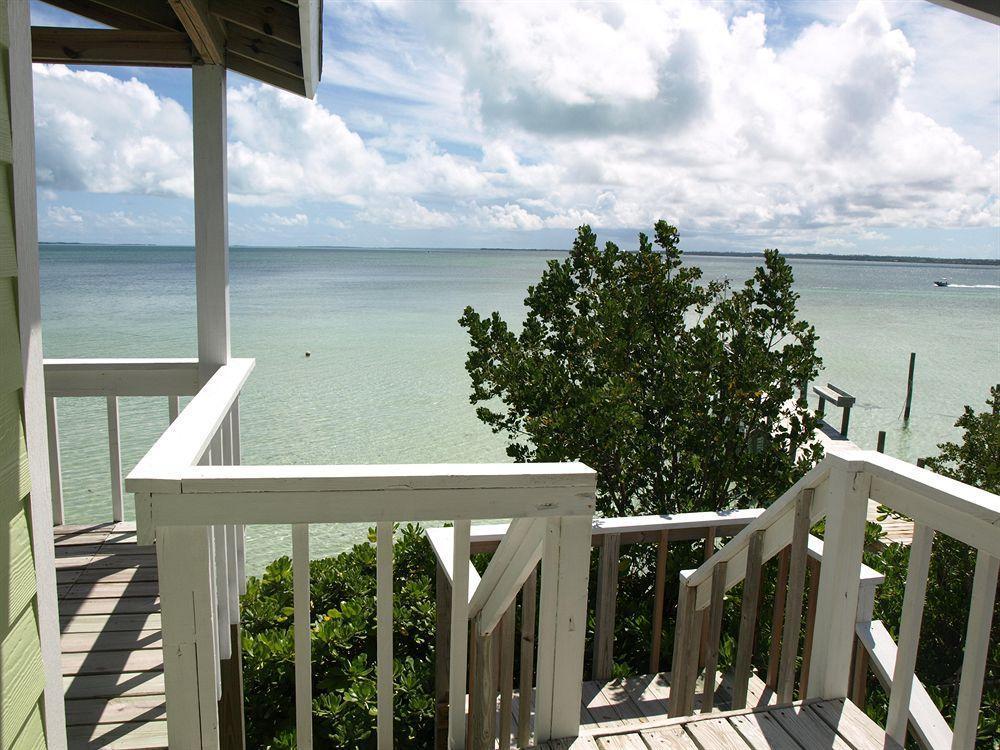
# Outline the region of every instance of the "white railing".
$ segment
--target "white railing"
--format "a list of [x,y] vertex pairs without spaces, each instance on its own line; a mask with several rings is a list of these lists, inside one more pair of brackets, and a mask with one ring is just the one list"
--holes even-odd
[[[808,654],[811,666],[804,694],[811,698],[847,697],[855,636],[874,655],[876,670],[888,684],[890,696],[886,735],[902,746],[910,717],[927,705],[914,673],[932,541],[937,531],[975,548],[977,559],[953,732],[932,716],[914,726],[916,735],[932,747],[972,748],[975,741],[1000,561],[1000,497],[876,452],[855,450],[834,451],[829,448],[827,457],[696,571],[683,571],[678,620],[680,633],[675,641],[672,715],[690,714],[698,665],[699,617],[709,618],[709,650],[718,639],[723,593],[740,581],[759,579],[759,566],[788,545],[791,551],[783,641],[794,646],[782,648],[778,688],[778,701],[790,700],[794,683],[805,561],[810,526],[825,518],[824,570],[818,586],[816,617],[825,627],[817,630]],[[867,621],[851,603],[859,602],[859,570],[869,498],[915,521],[899,639],[891,669],[887,663],[889,648],[867,605]],[[741,679],[741,654],[747,647],[741,627],[736,680]],[[706,685],[716,666],[708,659]]]
[[194,395],[198,389],[198,359],[44,359],[44,367],[47,407],[49,460],[54,524],[61,525],[64,521],[63,487],[57,412],[57,398],[102,397],[106,399],[111,479],[111,517],[114,522],[124,521],[122,467],[119,413],[119,399],[125,397],[163,396],[168,398],[168,418],[172,422],[179,412],[179,397]]
[[[536,621],[536,544],[529,534],[519,536],[528,543],[505,557],[511,561],[505,569],[518,572],[494,585],[483,577],[483,584],[470,559],[467,572],[474,595],[469,610],[481,612],[477,648],[500,653],[495,663],[500,675],[493,675],[494,664],[482,659],[479,668],[498,678],[477,680],[477,692],[470,700],[473,725],[484,733],[471,732],[473,750],[495,746],[525,748],[532,746],[531,723],[520,717],[531,717]],[[648,674],[658,673],[665,668],[660,657],[665,605],[665,568],[671,545],[703,542],[706,558],[711,557],[718,541],[733,536],[765,512],[760,508],[723,511],[593,519],[590,546],[600,550],[594,598],[587,606],[594,619],[592,680],[605,681],[612,676],[619,553],[624,545],[654,544],[657,551],[652,601]],[[450,664],[446,623],[452,600],[454,529],[430,528],[425,531],[437,559],[438,638],[436,648],[436,749],[445,749],[449,707],[463,704],[465,694],[451,697],[446,677]],[[470,548],[473,553],[494,553],[494,560],[502,559],[501,544],[515,537],[511,523],[472,526]],[[885,577],[862,564],[859,577],[862,601],[870,600]],[[810,536],[807,551],[817,579],[823,558],[823,541]],[[513,688],[514,680],[515,620],[520,622],[520,666],[516,697]],[[808,617],[804,637],[808,643],[815,631],[815,618]],[[859,608],[859,620],[871,620],[871,608]],[[772,696],[777,678],[769,674],[766,682]],[[493,714],[499,704],[498,722],[478,721]],[[514,617],[517,593],[521,594],[520,618]],[[778,642],[772,642],[770,661],[776,661]],[[815,596],[809,596],[810,612],[815,608]],[[779,613],[783,608],[782,601],[775,601]],[[504,630],[506,616],[512,629]],[[499,624],[500,634],[492,633]],[[487,642],[491,636],[499,642]],[[511,728],[516,720],[516,734]]]
[[[508,516],[533,529],[544,527],[542,591],[552,606],[543,613],[542,645],[557,658],[538,672],[539,692],[553,697],[537,718],[540,737],[570,736],[578,730],[586,598],[587,574],[586,553],[596,485],[594,472],[581,464],[409,465],[365,466],[237,466],[227,461],[226,437],[231,411],[254,363],[250,360],[231,360],[208,381],[126,479],[126,488],[135,494],[139,542],[156,544],[160,585],[169,740],[171,747],[218,748],[221,727],[217,701],[223,695],[219,663],[230,651],[228,624],[239,620],[233,570],[243,579],[238,560],[234,569],[229,530],[248,524],[290,524],[293,528],[293,585],[297,747],[312,747],[312,723],[308,543],[311,523],[375,522],[377,531],[377,663],[378,747],[392,748],[392,538],[394,521],[454,521],[453,559],[468,559],[470,521]],[[463,655],[452,662],[449,681],[455,694],[466,692],[469,584],[468,569],[460,569],[454,580],[456,606],[451,609],[451,652]],[[450,714],[449,747],[463,748],[466,740],[465,711]]]

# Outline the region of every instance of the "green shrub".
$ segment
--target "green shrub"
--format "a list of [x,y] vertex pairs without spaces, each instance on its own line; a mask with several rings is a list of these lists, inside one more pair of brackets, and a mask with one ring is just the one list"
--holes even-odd
[[[347,750],[374,747],[376,716],[375,657],[376,651],[375,546],[364,542],[334,557],[310,561],[311,586],[314,746]],[[242,605],[245,706],[248,748],[295,748],[292,567],[288,556],[271,563],[260,578],[251,578]],[[434,620],[435,614],[433,555],[420,527],[408,525],[398,530],[394,546],[394,704],[396,748],[430,747],[433,736]]]

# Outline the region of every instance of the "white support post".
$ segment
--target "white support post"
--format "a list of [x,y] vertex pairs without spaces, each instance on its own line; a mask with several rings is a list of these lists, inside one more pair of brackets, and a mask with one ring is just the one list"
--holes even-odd
[[448,718],[448,750],[463,750],[466,746],[466,718],[465,705],[469,636],[469,567],[466,563],[470,557],[470,536],[471,524],[469,520],[457,520],[454,525],[453,542],[453,575],[451,605],[449,683],[449,696],[451,703]]
[[49,465],[53,525],[62,525],[64,521],[64,510],[61,480],[61,460],[59,443],[57,413],[56,401],[54,397],[46,397]]
[[922,524],[915,524],[910,552],[899,634],[899,638],[886,723],[886,734],[901,746],[905,745],[911,697],[927,584],[929,566],[935,531]]
[[846,467],[835,467],[824,485],[816,490],[828,493],[823,565],[817,596],[816,621],[824,626],[816,629],[812,647],[807,698],[841,699],[847,695],[858,605],[859,585],[870,478],[865,472],[856,472]]
[[200,379],[203,385],[219,367],[227,363],[230,357],[228,257],[227,157],[226,70],[222,65],[197,65],[192,68],[193,147],[196,271],[199,371]]
[[205,750],[219,748],[219,726],[217,702],[219,697],[215,618],[216,610],[213,600],[213,567],[211,538],[208,526],[158,527],[156,548],[161,599],[164,669],[166,699],[171,708],[167,721],[169,746]]
[[542,571],[536,701],[536,743],[556,738],[577,736],[579,730],[587,609],[591,524],[590,516],[550,518],[546,531],[542,560]]
[[1000,560],[979,549],[973,584],[958,698],[954,723],[952,750],[972,750],[976,743],[984,678],[989,651],[990,637],[1000,565]]
[[107,402],[108,436],[111,482],[112,517],[115,523],[124,522],[123,486],[120,438],[120,424],[118,398],[114,396],[108,396]]
[[294,694],[296,725],[296,747],[302,750],[311,750],[313,745],[312,724],[311,628],[309,551],[309,524],[294,524],[293,529],[293,611],[295,695]]
[[378,521],[376,530],[377,576],[377,714],[377,746],[379,750],[392,750],[393,744],[393,523],[389,521]]

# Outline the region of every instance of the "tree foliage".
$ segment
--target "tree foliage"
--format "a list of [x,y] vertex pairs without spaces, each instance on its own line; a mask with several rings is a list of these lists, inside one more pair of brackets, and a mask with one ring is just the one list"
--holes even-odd
[[750,280],[735,288],[727,281],[703,281],[701,269],[684,263],[677,230],[662,220],[655,225],[653,242],[640,233],[638,252],[627,252],[610,242],[601,247],[590,227],[582,226],[567,259],[550,261],[539,282],[527,290],[527,318],[519,334],[496,312],[486,318],[468,307],[460,320],[472,343],[467,361],[478,418],[509,439],[508,454],[518,461],[582,460],[598,472],[598,507],[605,515],[718,509],[767,503],[815,459],[814,449],[801,450],[798,462],[791,457],[817,424],[800,391],[818,372],[814,327],[799,319],[791,269],[778,252],[770,249]]

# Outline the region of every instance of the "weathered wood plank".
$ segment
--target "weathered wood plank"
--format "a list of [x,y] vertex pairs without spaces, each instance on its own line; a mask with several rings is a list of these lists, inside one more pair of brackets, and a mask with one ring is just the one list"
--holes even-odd
[[669,679],[666,674],[652,674],[626,678],[623,682],[624,688],[641,714],[649,718],[664,718],[668,715]]
[[782,635],[781,654],[779,662],[777,692],[780,703],[789,703],[793,700],[795,681],[795,671],[802,621],[802,613],[811,508],[814,495],[814,489],[804,489],[796,500],[788,578],[788,590],[785,603],[785,610]]
[[79,615],[96,614],[132,614],[155,613],[160,611],[160,597],[139,596],[121,599],[99,599],[63,600],[59,602],[60,617],[74,617]]
[[581,698],[581,704],[590,717],[592,724],[601,727],[623,727],[624,723],[613,704],[603,692],[603,684],[597,681],[589,681],[583,683]]
[[106,675],[123,674],[130,672],[163,671],[163,654],[161,649],[142,649],[131,651],[98,651],[86,653],[64,653],[61,658],[61,665],[64,676],[104,674]]
[[156,694],[141,696],[129,696],[107,699],[75,699],[66,702],[66,717],[68,726],[89,726],[129,722],[162,720],[166,715],[165,696]]
[[520,662],[519,683],[519,692],[517,704],[518,726],[518,740],[520,747],[526,747],[530,741],[533,723],[529,719],[523,720],[519,717],[530,717],[532,709],[532,699],[534,683],[534,655],[536,624],[537,584],[538,572],[537,567],[528,577],[522,587],[521,599]]
[[887,736],[884,730],[877,725],[867,715],[851,702],[846,700],[814,702],[806,707],[808,712],[820,717],[841,736],[860,750],[872,748],[876,750],[903,750],[899,744]]
[[722,622],[724,611],[724,600],[727,563],[722,561],[717,564],[713,573],[711,602],[708,619],[707,642],[704,646],[705,659],[704,682],[704,690],[702,696],[701,712],[710,712],[714,706],[717,671]]
[[60,599],[120,599],[132,597],[156,597],[159,592],[159,584],[155,581],[105,582],[82,582],[76,581]]
[[804,748],[824,748],[824,750],[855,750],[829,725],[815,714],[807,710],[804,706],[798,705],[772,709],[770,713],[774,716],[784,729]]
[[598,747],[602,750],[648,750],[647,746],[637,734],[625,734],[623,735],[615,735],[600,737],[596,740]]
[[184,32],[148,30],[94,29],[32,26],[32,61],[48,63],[188,67],[194,63],[196,58],[188,38]]
[[109,698],[130,695],[163,695],[165,688],[163,672],[139,672],[137,673],[97,675],[86,675],[64,676],[63,681],[66,700],[80,698]]
[[773,689],[777,689],[779,660],[781,648],[781,635],[783,628],[788,578],[788,569],[790,557],[790,548],[786,547],[779,553],[778,570],[776,583],[770,636],[769,655],[766,680],[766,684]]
[[758,531],[751,535],[748,547],[746,571],[743,588],[738,644],[733,677],[733,695],[732,704],[734,709],[743,709],[747,704],[748,686],[756,638],[756,623],[760,600],[762,576],[762,551],[764,532]]
[[747,750],[749,746],[735,727],[725,719],[719,718],[693,722],[685,725],[685,729],[701,747],[716,750]]
[[681,726],[673,725],[654,730],[641,731],[641,736],[651,750],[702,750]]
[[70,727],[67,732],[70,747],[105,748],[112,750],[159,750],[167,747],[167,730],[165,721],[144,722],[115,724],[104,724],[93,727]]
[[766,712],[760,712],[730,717],[729,721],[743,737],[747,744],[755,750],[801,750],[801,748],[773,717]]
[[620,541],[620,536],[613,534],[605,537],[605,544],[600,548],[597,579],[594,640],[593,649],[593,671],[592,678],[597,681],[610,679],[613,669],[613,659],[616,603],[617,599]]
[[162,634],[160,630],[139,630],[137,631],[109,631],[64,633],[60,640],[62,654],[97,652],[102,651],[119,651],[143,649],[162,649]]
[[660,671],[660,656],[662,644],[662,630],[665,593],[665,585],[666,563],[669,547],[669,531],[665,529],[659,532],[655,573],[653,610],[651,621],[651,650],[649,666],[649,674],[655,674]]
[[155,630],[159,630],[161,625],[161,617],[159,613],[134,613],[130,614],[110,614],[77,615],[60,617],[60,625],[62,633],[101,632]]

